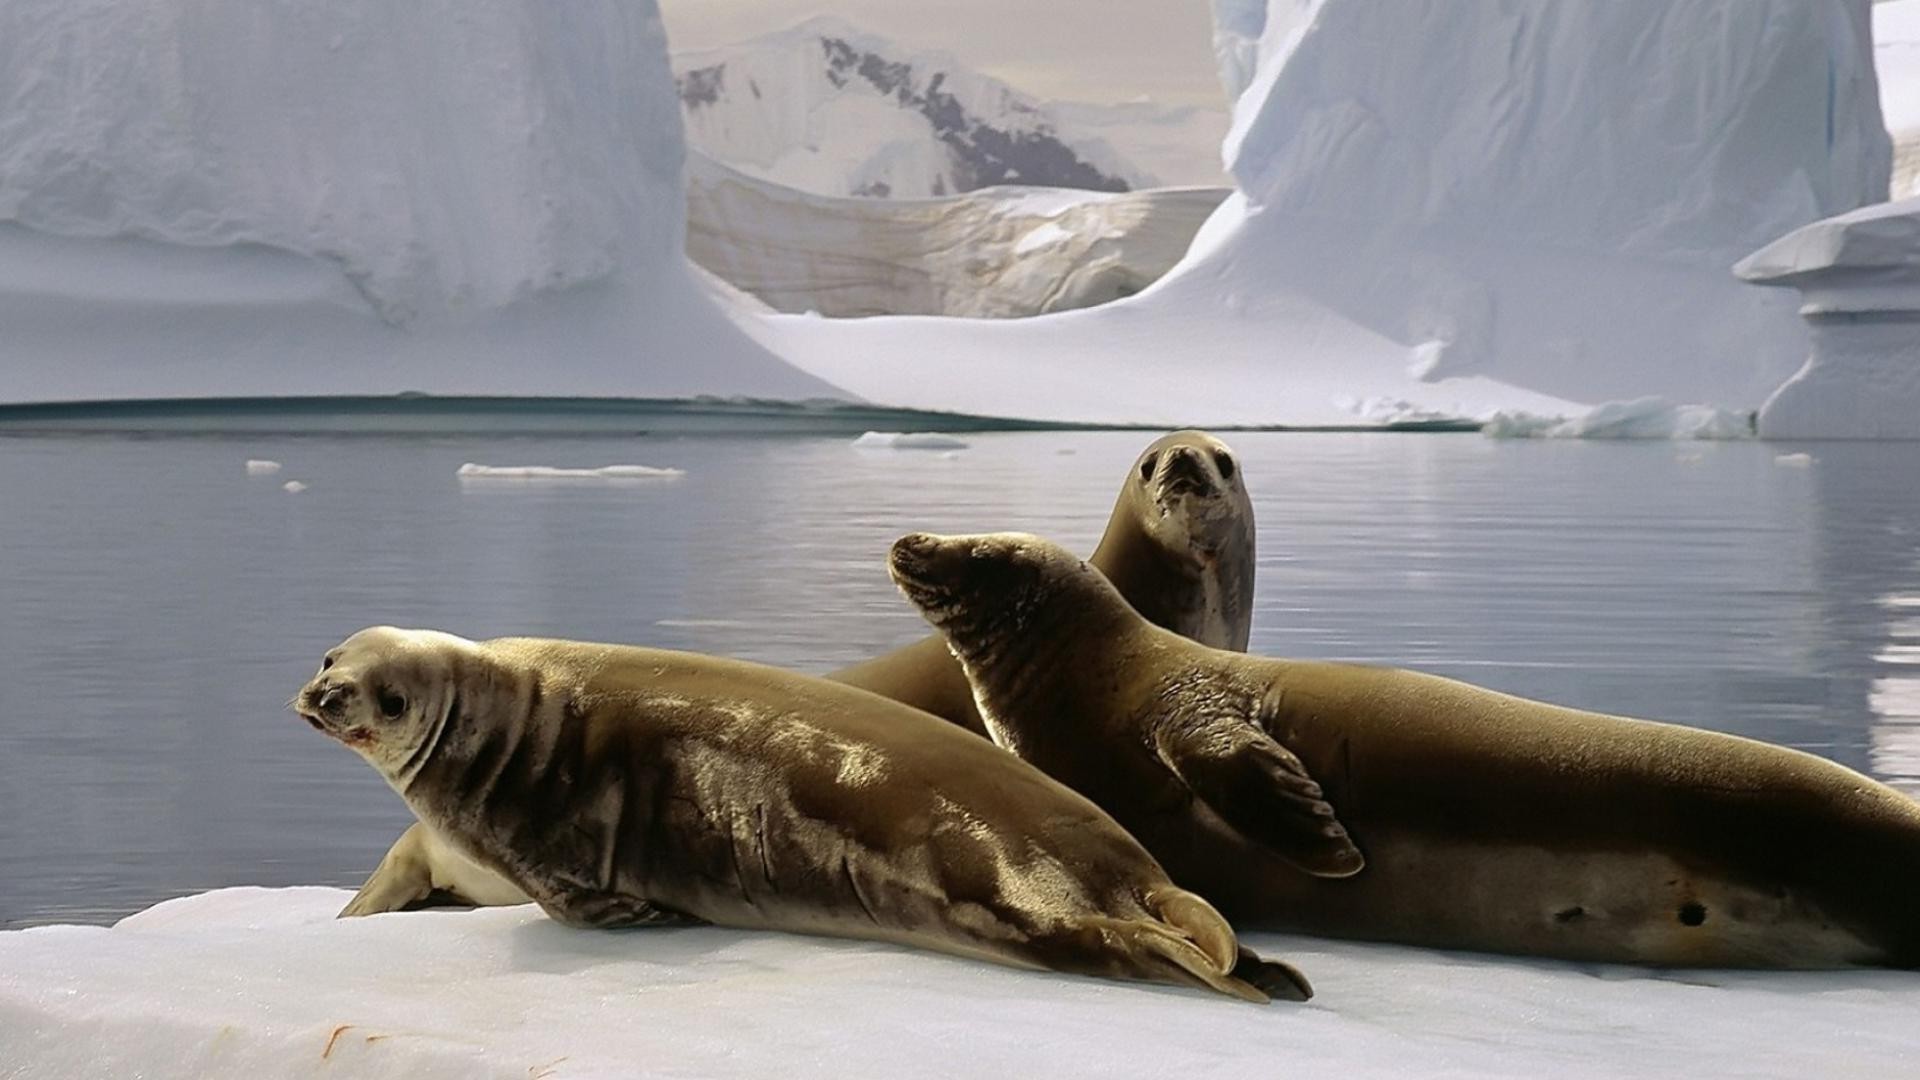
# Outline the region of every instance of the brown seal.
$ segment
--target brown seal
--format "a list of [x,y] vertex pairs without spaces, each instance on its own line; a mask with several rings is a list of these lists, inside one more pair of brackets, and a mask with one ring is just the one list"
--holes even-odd
[[[1695,966],[1920,966],[1920,803],[1859,773],[1813,755],[1726,734],[1561,708],[1411,671],[1254,657],[1201,647],[1143,621],[1099,574],[1056,544],[1011,534],[946,538],[915,534],[896,542],[889,565],[904,593],[942,630],[965,666],[994,739],[1100,803],[1159,856],[1174,876],[1247,924],[1429,945],[1603,961]],[[1299,831],[1295,802],[1322,794],[1365,854],[1365,867],[1343,881],[1315,877],[1296,869],[1343,870],[1342,835]]]
[[1248,1000],[1309,995],[1299,973],[1240,949],[1229,925],[1201,898],[1175,886],[1148,852],[1097,807],[1032,767],[945,722],[869,693],[760,665],[663,650],[535,639],[475,642],[436,632],[377,627],[362,631],[326,654],[321,670],[298,694],[295,707],[312,725],[358,752],[398,791],[420,822],[474,863],[506,879],[565,925],[604,927],[691,921],[892,941],[1032,968],[1204,987]]
[[[1146,447],[1129,471],[1092,561],[1138,611],[1152,623],[1210,646],[1243,651],[1250,637],[1255,570],[1255,525],[1244,476],[1230,447],[1208,433],[1189,430],[1170,433]],[[953,721],[981,735],[986,734],[965,677],[942,638],[937,633],[889,653],[829,674],[827,678],[874,692]]]

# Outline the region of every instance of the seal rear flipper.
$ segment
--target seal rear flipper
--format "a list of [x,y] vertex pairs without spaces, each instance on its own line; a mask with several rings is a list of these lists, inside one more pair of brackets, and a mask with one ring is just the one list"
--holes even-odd
[[1315,782],[1295,755],[1252,724],[1231,720],[1200,725],[1168,724],[1156,735],[1156,748],[1163,762],[1226,823],[1306,873],[1324,877],[1348,877],[1362,869],[1365,860]]
[[1231,973],[1233,977],[1253,985],[1274,999],[1299,1002],[1308,1001],[1314,994],[1308,979],[1297,969],[1283,962],[1264,959],[1243,946],[1239,949],[1238,960]]
[[1157,922],[1147,918],[1120,918],[1097,916],[1077,920],[1072,936],[1076,952],[1089,948],[1096,954],[1083,961],[1060,963],[1043,954],[1040,959],[1044,967],[1206,989],[1254,1003],[1265,1004],[1270,1000],[1266,992],[1230,973],[1231,965],[1224,969],[1203,948],[1174,925]]

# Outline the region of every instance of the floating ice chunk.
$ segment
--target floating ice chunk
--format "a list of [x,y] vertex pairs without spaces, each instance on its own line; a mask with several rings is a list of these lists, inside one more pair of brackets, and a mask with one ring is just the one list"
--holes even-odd
[[1484,434],[1497,438],[1664,439],[1744,439],[1754,437],[1752,418],[1748,413],[1702,405],[1675,405],[1658,396],[1606,403],[1574,416],[1546,416],[1522,412],[1498,412],[1481,427]]
[[1412,424],[1458,421],[1464,421],[1463,410],[1429,407],[1400,398],[1381,396],[1358,398],[1348,395],[1340,395],[1334,399],[1337,406],[1360,420],[1373,425]]
[[857,448],[870,449],[918,449],[933,450],[966,449],[970,444],[951,435],[928,432],[912,432],[908,433],[868,431],[856,439],[852,445]]
[[295,494],[301,493],[308,489],[308,485],[302,481],[296,480],[289,480],[282,485],[282,490],[288,493]]
[[611,465],[594,468],[574,468],[535,465],[525,466],[489,466],[466,462],[456,472],[461,480],[663,480],[678,479],[686,474],[683,469],[633,465]]
[[280,472],[283,466],[277,461],[262,459],[248,459],[245,463],[245,472],[251,476],[261,476],[272,475]]
[[1775,460],[1776,465],[1793,468],[1803,468],[1810,467],[1815,460],[1810,454],[1801,452],[1776,455]]

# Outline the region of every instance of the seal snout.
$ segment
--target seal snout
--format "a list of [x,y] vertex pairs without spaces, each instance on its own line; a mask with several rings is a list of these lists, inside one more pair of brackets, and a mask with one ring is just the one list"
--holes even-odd
[[1198,495],[1210,495],[1216,490],[1217,484],[1213,466],[1199,448],[1183,445],[1170,448],[1164,454],[1158,471],[1159,487],[1163,495],[1186,493]]
[[343,719],[349,706],[357,695],[357,689],[352,682],[324,673],[305,686],[295,700],[295,710],[316,729],[324,729],[325,723],[336,723]]
[[905,535],[896,540],[890,548],[888,563],[890,574],[897,583],[926,583],[942,545],[941,538],[929,533],[919,532]]

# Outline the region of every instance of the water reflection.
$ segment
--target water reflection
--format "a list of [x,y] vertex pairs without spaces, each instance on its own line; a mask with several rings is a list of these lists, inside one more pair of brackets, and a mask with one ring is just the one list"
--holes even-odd
[[1825,653],[1818,662],[1832,671],[1837,713],[1864,712],[1868,727],[1868,769],[1909,792],[1920,792],[1920,484],[1920,447],[1833,444],[1805,447],[1815,458],[1809,474],[1814,484],[1820,542],[1816,562],[1822,607]]

